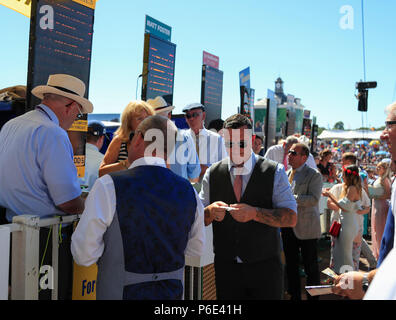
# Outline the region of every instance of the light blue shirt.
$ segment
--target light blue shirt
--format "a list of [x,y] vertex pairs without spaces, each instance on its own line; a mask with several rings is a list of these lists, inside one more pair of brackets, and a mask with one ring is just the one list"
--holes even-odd
[[186,179],[194,179],[199,177],[201,170],[199,160],[194,143],[191,136],[184,130],[180,130],[179,129],[175,147],[173,151],[169,157],[171,171],[177,174]]
[[101,153],[96,146],[90,143],[86,143],[86,148],[85,146],[86,155],[85,168],[84,177],[79,179],[80,184],[88,187],[83,191],[89,192],[91,189],[99,174],[99,168],[102,161],[105,155]]
[[59,121],[54,112],[46,106],[42,104],[37,108],[7,122],[3,127],[0,133],[0,205],[7,208],[7,218],[10,222],[13,216],[24,214],[37,215],[41,217],[57,214],[65,214],[55,207],[79,196],[81,191],[77,176],[77,171],[73,161],[73,150],[66,131],[59,126]]
[[[291,190],[286,173],[282,164],[277,164],[274,179],[272,200],[273,208],[288,208],[297,213],[297,204]],[[234,168],[232,163],[229,157],[227,157],[230,176],[232,185],[234,183],[236,170],[242,170],[236,173],[242,174],[242,196],[250,179],[254,167],[259,156],[252,152],[250,158],[244,164],[243,168]],[[205,208],[210,204],[210,187],[209,182],[210,174],[210,170],[207,170],[203,179],[201,191],[199,195]]]

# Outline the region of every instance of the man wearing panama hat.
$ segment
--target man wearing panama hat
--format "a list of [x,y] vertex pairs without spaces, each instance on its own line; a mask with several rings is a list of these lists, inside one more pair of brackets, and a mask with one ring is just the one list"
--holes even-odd
[[[10,223],[14,216],[27,214],[42,217],[58,215],[83,213],[84,205],[76,168],[73,161],[73,149],[66,131],[70,128],[79,113],[89,113],[93,111],[93,106],[91,102],[84,98],[85,90],[85,84],[78,78],[65,74],[55,74],[48,77],[47,85],[36,86],[31,93],[41,99],[41,103],[32,110],[7,122],[3,127],[0,133],[0,205],[6,208],[6,218]],[[59,281],[59,299],[64,298],[62,285],[64,281]],[[64,272],[59,269],[59,275],[66,276],[71,273],[71,258],[70,260],[70,268]],[[63,265],[63,254],[60,247],[59,258],[59,266]],[[66,240],[61,243],[65,250],[70,251]],[[42,247],[40,238],[40,252]],[[39,232],[41,236],[45,232]],[[52,290],[41,290],[45,292]]]

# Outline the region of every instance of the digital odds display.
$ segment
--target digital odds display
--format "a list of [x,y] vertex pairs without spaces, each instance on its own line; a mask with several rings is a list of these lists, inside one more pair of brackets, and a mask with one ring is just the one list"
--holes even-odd
[[202,67],[202,77],[201,98],[201,102],[205,107],[206,118],[205,119],[205,125],[207,126],[213,120],[221,118],[222,104],[223,78],[223,71],[205,64]]
[[[94,15],[94,10],[71,0],[38,0],[36,5],[32,5],[28,75],[28,92],[36,86],[46,84],[49,75],[59,73],[70,74],[80,79],[85,83],[86,87],[85,97],[87,98],[88,94],[92,43]],[[33,107],[38,101],[32,95],[27,106]]]
[[240,113],[246,115],[253,122],[253,118],[254,98],[255,90],[251,88],[249,88],[245,86],[240,86],[240,94],[241,102]]
[[266,117],[265,136],[265,151],[267,151],[269,147],[270,147],[276,144],[276,132],[277,110],[277,103],[275,99],[267,99],[267,113]]
[[158,96],[162,96],[166,100],[169,105],[173,104],[174,75],[175,65],[175,61],[176,45],[168,41],[159,38],[151,34],[147,33],[145,35],[144,50],[142,92],[142,100],[152,99]]
[[[30,93],[33,87],[46,84],[50,74],[67,74],[77,77],[85,83],[86,89],[84,97],[88,98],[94,16],[94,9],[71,0],[38,0],[32,2],[32,7],[30,31],[28,73],[26,102],[27,109],[31,109],[41,101]],[[74,158],[74,163],[77,169],[78,177],[83,177],[85,170],[85,147],[87,127],[87,115],[85,114],[75,120],[67,132],[73,148]]]

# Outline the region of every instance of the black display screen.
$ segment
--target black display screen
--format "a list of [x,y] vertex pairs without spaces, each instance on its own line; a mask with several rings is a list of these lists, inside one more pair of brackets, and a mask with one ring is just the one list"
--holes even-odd
[[275,100],[271,99],[267,99],[267,113],[266,117],[265,136],[265,151],[267,151],[269,147],[270,147],[276,144],[276,132],[277,110],[277,103]]
[[202,75],[201,98],[201,102],[205,107],[206,117],[205,122],[206,127],[213,120],[221,118],[222,104],[223,78],[223,71],[217,69],[213,67],[206,65],[202,65]]
[[240,113],[246,115],[253,123],[252,110],[253,112],[255,90],[251,88],[249,88],[245,86],[240,86],[240,92],[241,102]]
[[[94,10],[71,0],[38,0],[36,5],[32,7],[32,17],[31,21],[28,78],[28,92],[36,86],[46,84],[50,74],[62,73],[72,75],[80,79],[85,83],[86,87],[85,97],[88,97],[89,78],[90,72],[92,42],[93,32]],[[32,108],[37,102],[37,99],[32,95],[28,103]]]
[[146,33],[145,36],[143,78],[142,100],[152,99],[158,96],[162,96],[171,105],[173,102],[174,74],[175,64],[176,45],[168,41],[160,39],[150,34]]

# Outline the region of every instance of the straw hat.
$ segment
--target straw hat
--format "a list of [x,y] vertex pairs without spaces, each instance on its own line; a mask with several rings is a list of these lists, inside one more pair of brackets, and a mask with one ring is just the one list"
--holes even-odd
[[81,105],[83,113],[92,113],[93,109],[92,103],[88,100],[84,98],[86,87],[83,81],[73,76],[65,74],[54,74],[49,76],[47,83],[47,85],[41,85],[36,87],[32,90],[32,94],[41,99],[44,99],[44,94],[49,93],[55,94],[69,98],[75,101]]
[[151,106],[152,106],[155,111],[156,114],[166,114],[166,115],[176,107],[172,106],[168,106],[168,105],[164,98],[160,96],[158,96],[154,99],[151,99],[147,100],[147,103]]

